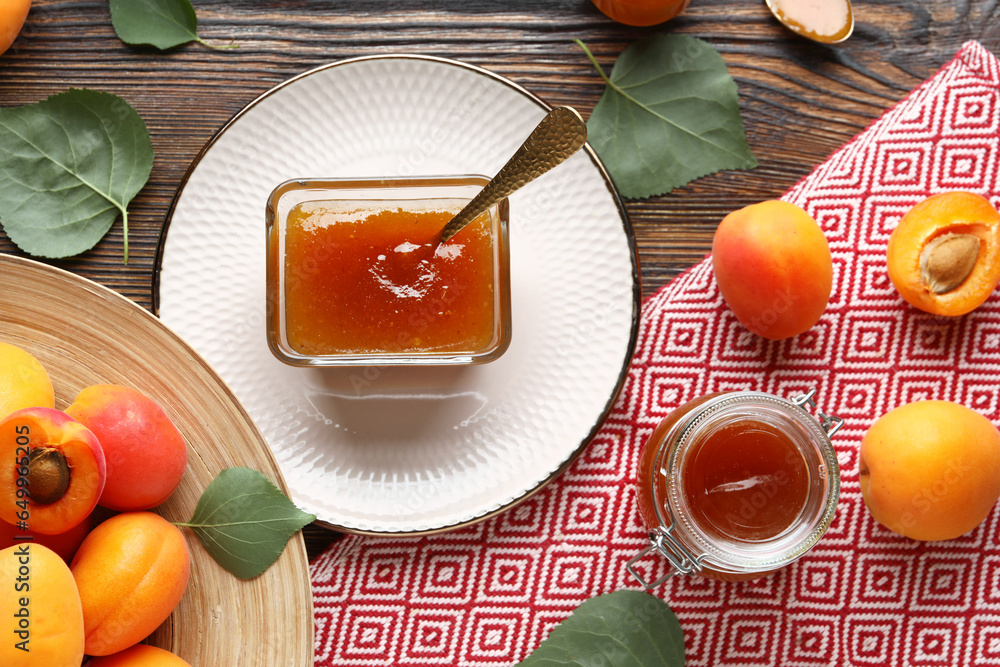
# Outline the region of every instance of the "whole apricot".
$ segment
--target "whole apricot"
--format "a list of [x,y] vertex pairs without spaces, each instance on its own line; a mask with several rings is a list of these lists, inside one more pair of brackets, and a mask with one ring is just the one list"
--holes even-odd
[[81,603],[70,569],[56,553],[41,545],[27,542],[0,550],[0,580],[4,587],[0,600],[0,615],[2,619],[3,639],[0,643],[0,664],[4,667],[79,667],[84,655],[84,630]]
[[614,21],[632,26],[651,26],[665,22],[679,15],[689,5],[689,0],[592,0],[593,4],[603,13]]
[[4,521],[0,521],[0,549],[9,547],[29,541],[46,547],[54,551],[68,564],[72,559],[80,545],[92,527],[92,515],[91,514],[77,525],[65,532],[51,535],[47,535],[30,530],[22,530]]
[[890,236],[887,249],[887,270],[893,284],[904,300],[921,310],[934,314],[953,316],[964,315],[981,305],[1000,283],[1000,214],[986,198],[970,192],[953,191],[936,194],[921,201],[903,216]]
[[964,406],[948,401],[926,400],[903,405],[882,416],[867,431],[860,448],[859,467],[861,491],[869,511],[876,520],[894,532],[918,540],[948,540],[970,532],[986,518],[1000,495],[1000,433],[987,418]]
[[0,54],[6,52],[19,34],[30,10],[31,0],[8,0],[0,5]]
[[727,215],[716,230],[712,248],[713,271],[725,302],[739,321],[752,332],[768,339],[777,340],[795,336],[812,328],[823,314],[831,296],[832,284],[832,258],[827,240],[816,221],[801,207],[780,200],[769,200],[745,207]]
[[107,479],[99,504],[112,510],[125,511],[150,509],[165,501],[180,482],[186,469],[187,453],[184,438],[160,405],[138,390],[118,385],[95,385],[82,389],[66,412],[92,430],[100,441],[107,461]]
[[31,407],[54,407],[54,393],[50,378],[40,361],[28,352],[10,343],[0,342],[0,419],[20,409]]
[[179,602],[186,588],[190,573],[190,557],[186,542],[180,530],[157,514],[141,511],[115,515],[94,528],[77,551],[70,568],[73,573],[82,603],[86,654],[94,656],[115,654],[142,641],[167,619]]
[[67,531],[83,521],[95,508],[104,486],[105,462],[101,445],[90,430],[60,410],[39,407],[19,410],[0,420],[0,456],[12,464],[0,466],[0,520],[19,527],[45,534],[59,534]]
[[107,656],[95,657],[88,663],[88,667],[190,667],[189,663],[172,653],[160,648],[143,644],[138,644],[123,651]]

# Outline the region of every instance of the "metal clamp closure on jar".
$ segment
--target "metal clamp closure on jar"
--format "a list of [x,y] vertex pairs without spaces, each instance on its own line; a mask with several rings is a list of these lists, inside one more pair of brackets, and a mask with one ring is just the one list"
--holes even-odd
[[[817,411],[814,418],[805,407],[816,408],[815,389],[789,400],[761,392],[741,391],[710,395],[681,406],[661,423],[644,447],[636,486],[641,513],[649,530],[649,544],[627,562],[627,570],[647,589],[656,587],[675,574],[699,574],[725,579],[742,579],[761,576],[785,566],[807,552],[829,528],[839,495],[839,466],[830,438],[845,424],[841,418]],[[788,449],[778,451],[794,475],[782,477],[783,469],[773,476],[759,475],[711,489],[712,498],[706,493],[694,496],[692,480],[701,480],[695,466],[713,465],[721,457],[708,446],[723,446],[735,441],[730,434],[741,430],[770,433]],[[775,481],[790,488],[776,490],[787,494],[777,499],[799,509],[789,514],[788,525],[768,524],[767,530],[751,537],[724,530],[729,524],[742,530],[756,515],[771,516],[775,511],[767,504],[776,497],[755,489]],[[635,565],[653,551],[663,557],[671,567],[666,574],[649,583]],[[732,514],[733,503],[714,493],[728,493],[733,488],[743,505],[739,516]],[[720,500],[730,513],[714,515],[707,513]]]

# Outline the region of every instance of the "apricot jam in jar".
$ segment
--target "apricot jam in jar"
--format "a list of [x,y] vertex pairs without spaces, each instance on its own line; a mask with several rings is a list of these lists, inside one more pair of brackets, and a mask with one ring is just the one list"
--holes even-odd
[[[636,492],[639,515],[649,531],[649,545],[628,563],[629,572],[648,589],[656,586],[675,574],[696,574],[723,580],[753,579],[772,573],[799,558],[816,544],[832,522],[839,495],[839,465],[830,438],[844,423],[841,419],[818,412],[815,418],[804,407],[814,405],[815,390],[790,400],[755,391],[734,391],[702,396],[676,409],[659,424],[642,449],[637,471]],[[653,551],[666,558],[671,567],[667,574],[649,583],[636,565]]]
[[267,210],[268,264],[267,272],[268,344],[277,358],[292,365],[381,365],[482,363],[497,358],[508,346],[511,334],[506,200],[477,218],[445,243],[438,243],[443,226],[489,181],[485,177],[465,176],[412,179],[367,179],[286,182],[273,192]]

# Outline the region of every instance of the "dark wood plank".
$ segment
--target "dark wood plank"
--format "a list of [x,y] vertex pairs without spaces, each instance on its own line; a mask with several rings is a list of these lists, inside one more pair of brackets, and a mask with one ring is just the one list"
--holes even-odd
[[[855,3],[856,33],[841,46],[819,46],[790,34],[771,17],[763,3],[740,0],[694,0],[684,15],[659,28],[632,28],[610,22],[587,0],[408,0],[359,2],[296,0],[195,0],[202,36],[215,45],[237,44],[239,48],[216,51],[194,43],[166,53],[123,45],[112,30],[107,2],[93,0],[36,0],[22,35],[0,60],[0,106],[28,104],[70,87],[90,87],[120,94],[136,107],[150,129],[156,156],[151,180],[130,207],[130,263],[122,265],[120,224],[95,248],[80,257],[51,262],[102,283],[151,309],[156,249],[171,201],[190,163],[213,134],[242,107],[275,84],[320,64],[361,55],[410,52],[461,59],[510,78],[553,104],[573,104],[587,117],[603,91],[603,82],[573,39],[582,39],[608,71],[625,45],[642,36],[670,30],[704,39],[721,52],[738,86],[746,132],[761,165],[756,170],[725,172],[702,178],[665,196],[626,203],[639,248],[644,294],[648,296],[708,253],[716,224],[729,210],[780,195],[952,57],[966,40],[977,39],[994,52],[1000,51],[1000,0],[926,1],[872,0]],[[315,527],[306,533],[311,555],[320,552],[334,536]],[[1,233],[0,252],[20,253]]]

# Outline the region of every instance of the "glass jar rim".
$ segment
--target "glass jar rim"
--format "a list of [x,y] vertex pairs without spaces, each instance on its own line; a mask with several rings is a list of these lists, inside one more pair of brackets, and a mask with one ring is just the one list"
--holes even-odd
[[[792,400],[757,391],[734,391],[720,394],[709,399],[681,419],[659,446],[654,470],[668,471],[666,486],[653,483],[652,494],[661,531],[672,533],[668,541],[687,545],[698,567],[704,564],[714,569],[738,573],[765,572],[780,568],[794,561],[813,547],[825,533],[832,521],[839,496],[840,480],[838,460],[830,438],[843,421],[820,414],[817,420],[803,406],[812,402],[814,391]],[[720,539],[707,534],[686,512],[682,502],[683,492],[680,487],[684,476],[675,474],[677,463],[698,440],[700,429],[721,417],[743,414],[752,409],[778,414],[801,429],[800,437],[790,437],[797,447],[813,446],[812,456],[817,463],[817,472],[822,482],[813,499],[813,513],[798,530],[742,548],[739,542]]]

